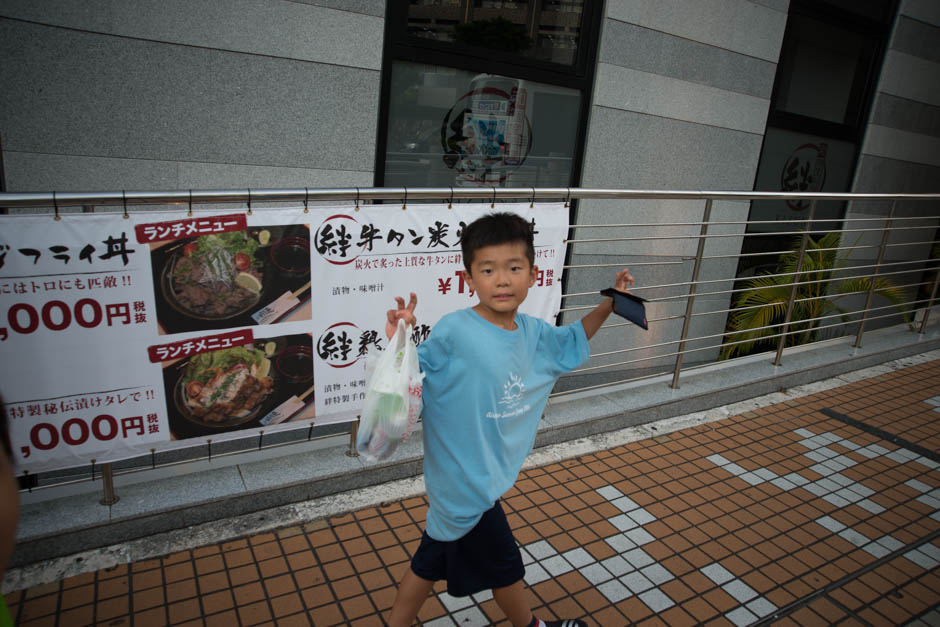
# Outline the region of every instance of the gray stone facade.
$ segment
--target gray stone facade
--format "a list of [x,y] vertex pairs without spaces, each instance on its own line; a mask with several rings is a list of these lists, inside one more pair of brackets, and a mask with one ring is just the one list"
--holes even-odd
[[[860,193],[881,192],[927,193],[937,191],[940,186],[940,53],[936,45],[940,32],[940,4],[927,0],[902,0],[879,77],[876,94],[867,126],[851,191]],[[888,239],[884,259],[890,263],[929,258],[931,246],[924,234],[931,232],[929,228],[922,231],[893,231]],[[855,222],[856,227],[876,230],[860,234],[845,233],[842,246],[860,246],[850,254],[852,264],[870,264],[877,258],[881,237],[880,229],[886,221]],[[938,206],[934,203],[899,202],[895,210],[896,226],[912,227],[916,226],[937,227],[937,219],[915,219],[919,216],[937,216]],[[887,202],[852,203],[847,212],[847,218],[886,218],[891,208]],[[899,274],[889,277],[898,284],[907,285],[922,280],[920,271],[909,274]],[[913,299],[918,291],[916,287],[907,289]],[[888,270],[900,271],[908,267],[896,266]],[[914,264],[913,268],[920,269],[923,264]],[[891,323],[887,320],[872,326]]]
[[5,0],[0,5],[0,81],[4,85],[0,113],[7,186],[10,191],[288,187],[330,187],[371,186],[375,160],[384,4],[376,1],[330,2],[183,0],[156,3],[139,0],[116,3],[100,0],[78,3],[55,0],[41,3]]

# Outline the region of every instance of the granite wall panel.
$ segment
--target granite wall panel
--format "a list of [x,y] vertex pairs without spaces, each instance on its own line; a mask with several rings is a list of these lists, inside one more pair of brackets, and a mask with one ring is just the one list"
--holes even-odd
[[891,127],[915,133],[936,137],[940,136],[940,107],[929,105],[883,93],[877,95],[870,120],[871,124]]
[[899,14],[907,16],[925,23],[940,26],[940,4],[934,0],[902,0],[899,10]]
[[611,187],[631,189],[692,189],[750,190],[752,186],[762,139],[761,135],[603,107],[594,107],[588,138],[588,148],[582,180],[585,187]]
[[[0,7],[0,16],[53,26],[151,41],[372,69],[380,69],[384,20],[378,16],[286,0],[123,0],[119,2],[108,0],[84,0],[79,3],[62,0],[35,2],[28,0],[5,0]],[[376,4],[360,2],[361,9]]]
[[649,2],[641,0],[609,0],[607,8],[607,17],[648,28],[776,63],[786,21],[786,13],[773,8],[743,0],[713,0],[707,3],[696,0],[661,0],[657,2]]
[[605,26],[605,33],[599,53],[600,62],[720,89],[761,98],[770,98],[776,66],[772,62],[643,27],[614,20],[608,20]]
[[[4,149],[10,152],[7,181],[10,190],[43,190],[50,183],[71,182],[71,187],[88,190],[137,187],[130,182],[172,182],[166,163],[221,165],[226,167],[175,166],[177,183],[184,188],[226,187],[238,177],[237,170],[257,182],[264,168],[279,171],[278,180],[309,181],[304,171],[338,171],[340,180],[372,181],[378,110],[379,72],[375,70],[128,38],[0,19],[0,81],[6,87],[0,95],[0,126],[3,130]],[[110,184],[103,180],[102,158],[122,161]],[[54,165],[64,157],[74,157],[64,172]]]
[[940,168],[924,164],[910,163],[872,155],[863,155],[859,163],[852,191],[860,193],[894,192],[899,193],[937,193],[940,179]]
[[789,8],[789,0],[752,0],[755,4],[770,8],[783,13],[787,13]]
[[940,64],[929,60],[889,49],[885,58],[880,78],[878,91],[920,102],[940,107],[940,83],[937,79],[940,74]]
[[927,23],[902,15],[897,20],[890,46],[894,50],[936,62],[940,62],[940,46],[936,45],[940,37],[940,26]]
[[764,131],[769,100],[765,99],[622,67],[602,63],[598,69],[594,105],[598,107],[608,107],[712,126],[760,134]]
[[383,17],[385,14],[385,0],[294,0],[297,2],[315,6],[319,6]]
[[165,190],[178,189],[179,163],[171,161],[47,154],[4,150],[4,161],[6,174],[11,190],[22,191],[28,190],[45,191],[71,190],[76,191],[109,191],[117,189],[148,190]]
[[940,167],[940,138],[897,129],[886,126],[870,124],[868,128],[862,150],[863,154]]

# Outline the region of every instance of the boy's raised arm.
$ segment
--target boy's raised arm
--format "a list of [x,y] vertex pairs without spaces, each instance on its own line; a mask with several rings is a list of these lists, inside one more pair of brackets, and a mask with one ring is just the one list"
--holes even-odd
[[388,310],[387,313],[386,334],[389,340],[393,337],[397,329],[398,319],[403,319],[406,325],[415,326],[417,317],[413,314],[417,304],[417,297],[415,293],[410,293],[410,298],[407,307],[402,297],[395,297],[397,308]]
[[[613,299],[607,296],[597,307],[581,319],[586,336],[589,340],[593,337],[613,311]],[[629,293],[629,287],[635,282],[634,278],[626,268],[617,273],[614,288],[620,291]]]

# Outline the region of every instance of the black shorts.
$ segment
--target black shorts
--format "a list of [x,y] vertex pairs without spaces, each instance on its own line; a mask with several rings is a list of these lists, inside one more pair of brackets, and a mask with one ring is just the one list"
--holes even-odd
[[525,573],[521,554],[499,501],[491,509],[484,513],[477,525],[469,532],[458,540],[446,542],[432,539],[425,530],[420,544],[411,562],[412,571],[421,578],[432,581],[446,579],[448,594],[457,597],[467,596],[485,590],[508,586],[522,579]]

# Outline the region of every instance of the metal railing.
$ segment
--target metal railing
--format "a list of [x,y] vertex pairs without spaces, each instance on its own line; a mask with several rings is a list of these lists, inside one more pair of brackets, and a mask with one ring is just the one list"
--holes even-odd
[[333,201],[364,201],[453,200],[489,200],[600,199],[626,200],[635,199],[752,201],[757,200],[885,201],[908,200],[939,200],[940,194],[830,193],[656,190],[628,190],[561,187],[557,188],[433,187],[353,188],[308,188],[142,191],[76,192],[16,192],[0,193],[0,208],[47,208],[143,205],[234,204],[249,206],[253,203],[299,203]]
[[[740,296],[767,290],[735,275],[715,276],[705,267],[708,262],[768,258],[773,266],[782,255],[796,256],[796,267],[790,271],[769,271],[762,276],[789,291],[786,300],[773,304],[785,312],[781,319],[748,330],[762,333],[761,342],[775,352],[774,363],[779,365],[786,348],[797,344],[796,338],[810,329],[818,339],[853,333],[857,348],[870,324],[907,321],[913,333],[925,334],[931,309],[936,303],[940,281],[937,234],[940,223],[940,194],[857,194],[714,191],[679,191],[561,188],[400,188],[189,190],[163,192],[96,192],[0,193],[0,208],[53,210],[58,220],[60,209],[79,206],[87,213],[98,207],[131,207],[139,205],[168,205],[192,208],[201,204],[235,204],[250,209],[260,203],[295,206],[326,202],[372,203],[383,201],[405,204],[411,201],[486,202],[496,209],[498,201],[575,200],[620,200],[624,217],[630,215],[632,201],[651,200],[695,201],[701,208],[701,218],[681,221],[632,223],[622,219],[606,223],[591,220],[602,210],[589,204],[571,211],[575,222],[570,225],[569,258],[564,267],[562,316],[594,308],[597,291],[566,291],[580,284],[578,273],[603,268],[670,268],[679,279],[657,284],[640,283],[632,290],[645,297],[654,314],[676,305],[682,312],[652,315],[648,318],[652,340],[639,345],[592,353],[593,363],[566,375],[554,397],[658,377],[671,378],[671,387],[678,388],[682,373],[717,362],[723,349],[747,342],[726,325],[737,314],[767,305],[739,305]],[[712,219],[715,202],[748,202],[756,200],[805,200],[811,203],[806,219],[790,219],[786,222]],[[337,434],[334,429],[322,435],[311,426],[304,438],[265,444],[259,435],[258,444],[213,455],[211,442],[194,446],[190,458],[157,462],[152,450],[150,459],[114,472],[124,473],[279,447],[303,441],[349,435],[349,455],[355,454],[355,422]],[[592,245],[684,243],[689,249],[673,255],[623,254],[618,263],[578,263],[575,257],[592,254]],[[794,315],[800,306],[836,298],[833,288],[850,280],[867,281],[866,289],[837,294],[865,301],[855,309],[810,317]],[[880,203],[891,206],[883,217],[813,218],[819,201],[843,201],[855,204]],[[874,254],[873,261],[832,267],[821,277],[819,269],[803,267],[808,257],[822,252]],[[811,237],[831,232],[878,236],[878,244],[811,247]],[[799,238],[799,247],[753,252],[740,252],[747,237]],[[883,292],[875,282],[888,278],[905,298],[900,302],[879,305],[874,299]],[[709,242],[722,242],[734,248],[721,254],[705,254]],[[629,231],[629,235],[588,238],[591,231]],[[602,329],[629,327],[628,323],[612,317]],[[693,335],[693,324],[708,319],[709,331]],[[88,480],[83,477],[52,480],[40,487]],[[699,310],[701,299],[722,303],[717,309]],[[801,287],[827,288],[820,294],[800,295]],[[697,233],[670,234],[670,229],[696,229]],[[592,298],[595,302],[579,306],[571,301]],[[106,485],[106,501],[116,498]],[[782,229],[760,230],[780,224],[788,225]],[[109,465],[104,474],[109,480],[113,472]],[[690,265],[689,277],[678,276]],[[731,232],[712,232],[718,226]],[[914,325],[915,312],[921,319]],[[695,359],[695,366],[683,363]]]

